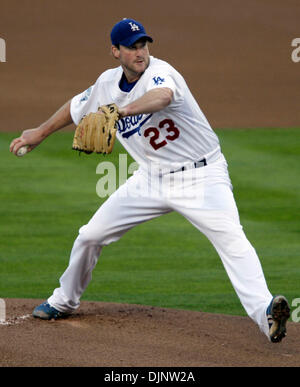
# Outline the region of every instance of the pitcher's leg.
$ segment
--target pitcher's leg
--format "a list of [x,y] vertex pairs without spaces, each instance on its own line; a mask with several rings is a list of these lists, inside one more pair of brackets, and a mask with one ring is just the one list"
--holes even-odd
[[53,295],[48,299],[48,303],[58,310],[65,313],[69,313],[78,308],[80,302],[80,298],[91,280],[93,270],[97,262],[102,249],[101,245],[95,243],[83,237],[80,234],[75,241],[71,252],[69,264],[66,270],[60,278],[60,287],[54,290]]
[[262,331],[267,335],[269,330],[267,321],[266,310],[272,298],[272,296],[268,288],[260,261],[254,248],[247,239],[241,226],[233,220],[229,213],[210,213],[205,215],[205,226],[201,225],[200,227],[195,224],[207,237],[214,246],[220,257],[231,282],[242,304],[250,318],[254,320],[259,326]]
[[266,310],[272,298],[272,296],[267,286],[261,265],[255,250],[246,237],[240,222],[237,207],[233,196],[225,162],[221,162],[214,165],[203,168],[203,171],[194,177],[193,186],[197,192],[203,191],[203,195],[198,194],[199,200],[191,201],[183,198],[173,202],[172,208],[180,213],[185,217],[209,239],[218,253],[234,288],[243,306],[248,314],[259,326],[262,331],[268,335],[268,327],[266,315]]
[[120,239],[122,235],[136,225],[171,211],[164,206],[160,198],[153,198],[145,196],[132,196],[126,193],[129,184],[136,185],[141,177],[138,175],[132,177],[112,195],[105,202],[98,210],[87,224],[81,228],[72,248],[69,265],[60,279],[60,287],[54,290],[53,294],[48,300],[49,304],[58,310],[67,313],[72,311],[79,307],[80,298],[91,280],[93,270],[97,262],[103,246],[107,246],[111,243]]

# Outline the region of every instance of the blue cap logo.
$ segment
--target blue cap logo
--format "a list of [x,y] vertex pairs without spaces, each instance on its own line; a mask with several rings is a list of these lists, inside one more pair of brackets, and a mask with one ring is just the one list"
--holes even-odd
[[142,24],[135,20],[131,19],[124,19],[117,23],[113,28],[111,32],[111,41],[113,45],[122,45],[128,47],[134,44],[138,40],[145,37],[148,41],[153,42],[153,39],[148,35],[146,33],[145,29]]
[[140,29],[138,25],[132,22],[129,22],[130,27],[131,25],[131,30],[134,31],[139,31]]

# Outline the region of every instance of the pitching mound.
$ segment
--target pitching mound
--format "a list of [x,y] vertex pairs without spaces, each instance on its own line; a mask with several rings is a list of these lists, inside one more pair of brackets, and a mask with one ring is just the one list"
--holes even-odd
[[299,325],[291,322],[288,325],[288,336],[282,343],[272,344],[260,333],[256,326],[249,318],[160,308],[147,306],[93,302],[83,302],[78,312],[66,319],[55,321],[42,321],[31,317],[32,309],[43,300],[30,300],[6,299],[7,321],[0,325],[0,365],[8,367],[13,366],[61,366],[140,367],[160,367],[243,366],[300,366],[300,348],[298,344],[300,335]]

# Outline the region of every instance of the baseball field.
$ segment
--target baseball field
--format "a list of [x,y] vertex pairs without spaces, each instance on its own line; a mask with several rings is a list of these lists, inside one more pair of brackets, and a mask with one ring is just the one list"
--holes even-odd
[[[0,237],[0,296],[6,303],[6,320],[0,324],[0,366],[242,366],[300,366],[300,313],[296,310],[300,302],[300,194],[300,123],[299,96],[300,64],[291,59],[291,42],[297,35],[299,4],[295,1],[229,1],[190,1],[183,14],[179,1],[152,2],[146,6],[135,0],[126,5],[119,1],[117,14],[114,5],[107,5],[107,14],[100,26],[96,14],[103,11],[98,1],[90,0],[88,9],[80,0],[47,3],[29,0],[30,8],[13,0],[4,3],[0,21],[0,37],[6,41],[6,62],[0,63],[0,174],[1,178],[0,201],[1,228]],[[280,344],[270,344],[244,312],[216,252],[206,238],[180,215],[172,213],[141,225],[130,231],[119,241],[105,248],[93,273],[93,279],[83,296],[80,309],[68,319],[55,322],[38,321],[31,317],[32,309],[51,294],[68,263],[69,254],[80,227],[86,223],[105,199],[97,194],[96,187],[101,177],[97,172],[97,166],[104,161],[113,163],[119,173],[119,155],[126,155],[128,167],[133,160],[118,143],[110,156],[80,154],[71,150],[74,126],[54,134],[31,153],[19,159],[9,152],[9,143],[25,129],[36,126],[45,120],[67,100],[93,83],[101,72],[116,65],[109,53],[109,34],[111,26],[122,17],[131,17],[141,20],[152,33],[154,40],[152,54],[168,61],[181,71],[220,140],[227,161],[242,224],[246,234],[258,253],[270,291],[274,294],[282,293],[289,299],[293,313],[288,325],[288,337]],[[83,13],[88,23],[77,24]]]

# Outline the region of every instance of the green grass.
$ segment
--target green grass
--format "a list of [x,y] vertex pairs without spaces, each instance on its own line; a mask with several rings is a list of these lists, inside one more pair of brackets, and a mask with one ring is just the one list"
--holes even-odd
[[[100,177],[96,172],[97,163],[104,160],[118,162],[118,152],[126,153],[117,143],[113,154],[106,156],[78,154],[70,149],[73,133],[61,132],[53,135],[31,154],[19,159],[8,152],[9,143],[16,136],[11,133],[0,133],[0,172],[1,176],[0,199],[0,297],[35,298],[46,298],[51,294],[68,263],[69,253],[80,226],[86,223],[103,201],[96,193],[96,184]],[[82,299],[142,304],[229,314],[246,315],[235,294],[218,256],[206,238],[178,214],[172,213],[141,225],[130,231],[119,241],[103,249],[103,253],[93,273],[93,279]],[[255,130],[217,130],[227,160],[242,223],[247,236],[256,249],[260,258],[271,293],[285,293],[290,300],[300,296],[300,223],[299,219],[300,209],[300,129]],[[128,164],[132,161],[128,156]]]

